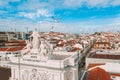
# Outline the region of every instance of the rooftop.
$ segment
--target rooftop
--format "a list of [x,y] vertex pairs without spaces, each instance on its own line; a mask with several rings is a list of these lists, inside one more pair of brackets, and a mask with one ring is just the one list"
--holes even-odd
[[[119,63],[112,63],[100,64],[96,64],[92,63],[94,64],[89,64],[89,69],[88,67],[87,71],[84,76],[82,80],[89,80],[87,79],[92,80],[120,80],[119,76],[120,78],[120,67],[119,69],[120,65]],[[113,75],[114,79],[112,77]]]
[[117,60],[120,59],[120,55],[107,54],[95,54],[91,56],[88,58],[93,58],[106,59],[113,59]]
[[17,46],[13,47],[2,47],[1,46],[0,51],[4,51],[11,52],[22,50],[24,47],[23,46],[15,47]]

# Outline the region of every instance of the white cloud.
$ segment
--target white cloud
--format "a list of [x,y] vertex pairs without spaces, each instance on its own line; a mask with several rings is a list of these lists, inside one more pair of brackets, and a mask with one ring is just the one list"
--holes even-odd
[[111,0],[86,0],[87,5],[90,7],[107,7],[109,5],[109,1]]
[[66,23],[68,22],[64,23],[51,23],[47,22],[41,23],[41,31],[44,30],[44,31],[48,30],[49,31],[51,26],[53,25],[54,27],[54,29],[52,30],[57,31],[69,33],[90,33],[98,31],[116,31],[120,30],[120,25],[119,20],[120,22],[120,16],[119,18],[115,18],[101,19],[93,19],[88,21],[78,22],[71,22],[73,23],[70,22]]
[[20,12],[19,15],[21,17],[30,18],[31,19],[35,17],[35,15],[36,14],[32,13]]
[[112,6],[116,6],[120,5],[120,0],[113,0],[111,3]]
[[48,17],[52,16],[52,14],[50,14],[48,10],[44,9],[39,9],[36,14],[37,17],[43,16]]
[[[65,8],[77,8],[82,6],[82,5],[90,7],[101,7],[116,6],[120,5],[120,0],[64,0],[59,2],[58,0],[49,0],[46,4],[46,2],[41,2],[38,0],[30,0],[32,1],[27,0],[27,2],[25,2],[19,5],[18,8],[21,12],[18,13],[18,16],[27,18],[32,19],[34,19],[42,17],[44,18],[44,17],[49,20],[50,17],[54,15],[54,10],[52,9],[57,9],[58,7]],[[98,30],[98,31],[103,30],[103,27],[102,28],[98,28],[99,26],[104,26],[100,24],[102,24],[109,26],[114,24],[115,25],[119,25],[120,17],[116,18],[103,19],[97,20],[93,20],[96,19],[94,15],[92,18],[91,16],[91,21],[88,21],[76,23],[57,23],[55,24],[50,22],[38,23],[34,23],[29,21],[23,20],[4,20],[0,19],[0,26],[4,27],[6,30],[9,27],[15,27],[17,28],[22,26],[21,30],[22,29],[24,29],[24,27],[29,27],[31,30],[35,28],[36,27],[40,27],[40,30],[43,31],[49,31],[51,26],[54,25],[54,29],[55,31],[59,31],[63,32],[64,29],[64,32],[80,32],[81,29],[81,32],[88,32]],[[8,2],[11,1],[15,2],[21,0],[0,0],[0,6],[4,6],[9,5]],[[2,14],[6,13],[7,12],[1,11],[0,12]],[[109,30],[109,28],[106,29]],[[117,29],[119,28],[114,28]],[[55,2],[57,1],[57,3]],[[20,30],[19,28],[18,30]],[[51,5],[52,4],[54,5]],[[111,25],[108,25],[109,24]]]
[[0,0],[0,6],[3,7],[9,6],[9,2],[20,2],[20,0]]
[[11,31],[12,31],[16,28],[17,31],[22,31],[20,32],[26,31],[26,27],[28,27],[30,31],[31,30],[35,30],[33,29],[37,28],[36,23],[31,22],[26,20],[16,19],[17,20],[9,19],[5,20],[7,19],[0,19],[0,30],[1,30],[5,31],[3,30],[8,31],[6,30]]
[[37,23],[31,22],[27,20],[23,20],[19,19],[20,20],[14,20],[10,19],[8,20],[4,19],[0,19],[0,30],[7,31],[7,30],[12,31],[16,28],[17,31],[23,31],[21,32],[26,31],[26,27],[28,27],[29,31],[34,30],[36,28],[40,31],[45,31],[46,32],[50,31],[51,28],[54,24],[54,31],[66,32],[70,32],[71,29],[67,29],[68,27],[61,23],[54,23],[52,22],[53,23],[49,22],[44,21],[46,22]]
[[8,1],[2,0],[0,0],[0,7],[2,7],[8,5]]
[[[10,2],[20,2],[22,0],[8,0]],[[6,1],[7,1],[7,0],[6,0]]]
[[115,6],[119,6],[120,4],[120,0],[65,0],[64,3],[64,7],[67,8],[65,7],[70,8],[76,8],[80,7],[84,5],[88,7],[104,7]]
[[64,3],[65,7],[74,8],[82,6],[83,2],[83,0],[65,0]]
[[59,22],[61,23],[57,23],[46,21],[37,23],[26,20],[22,19],[24,20],[19,19],[17,20],[7,19],[9,20],[4,19],[0,19],[0,30],[11,30],[12,27],[14,29],[15,27],[17,31],[26,31],[26,27],[28,27],[30,31],[31,30],[35,30],[33,29],[38,28],[39,31],[43,31],[47,32],[50,31],[51,27],[54,26],[54,29],[53,30],[58,32],[73,33],[86,33],[100,31],[116,31],[120,30],[120,25],[119,20],[120,22],[120,17],[116,18],[112,18],[104,19],[99,19],[95,20],[95,19],[87,21],[79,22],[74,22],[70,23],[72,22],[63,23]]
[[18,6],[18,10],[25,11],[35,11],[42,8],[48,7],[49,9],[49,3],[41,2],[38,0],[29,0],[31,1],[28,0],[26,1],[25,1]]
[[52,16],[52,12],[51,14],[47,9],[39,9],[38,11],[34,12],[19,12],[19,16],[22,17],[33,19],[34,18],[44,17],[47,18]]
[[[26,0],[22,2],[17,6],[19,7],[15,7],[19,10],[22,11],[27,11],[32,10],[30,11],[35,11],[42,8],[46,8],[50,10],[50,11],[54,11],[54,9],[61,8],[76,8],[80,7],[84,5],[84,6],[93,7],[102,7],[115,6],[119,6],[120,4],[120,0],[48,0],[47,2],[40,0],[32,0],[28,1],[30,0]],[[0,7],[7,7],[12,5],[9,5],[9,2],[19,2],[22,0],[0,0]]]

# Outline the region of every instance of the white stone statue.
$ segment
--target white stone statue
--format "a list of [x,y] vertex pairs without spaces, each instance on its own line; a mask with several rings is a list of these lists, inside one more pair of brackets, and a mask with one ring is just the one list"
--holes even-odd
[[47,55],[47,50],[46,45],[44,40],[41,40],[40,51],[40,55],[48,56]]
[[46,40],[47,49],[50,56],[53,52],[53,45],[51,44],[47,41]]
[[31,48],[31,43],[28,41],[26,41],[26,45],[22,51],[21,51],[23,54],[24,56],[24,54],[29,52]]
[[50,55],[51,55],[52,51],[52,47],[49,42],[44,40],[43,38],[41,41],[40,49],[40,53],[42,56],[43,54],[45,58],[46,57]]
[[33,49],[38,49],[39,47],[40,41],[39,40],[40,36],[38,32],[37,33],[37,29],[35,29],[30,37],[33,37],[32,42]]

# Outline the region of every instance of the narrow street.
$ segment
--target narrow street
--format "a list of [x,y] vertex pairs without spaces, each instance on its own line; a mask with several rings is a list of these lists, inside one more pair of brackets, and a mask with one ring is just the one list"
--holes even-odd
[[79,62],[79,74],[78,72],[79,76],[79,80],[83,80],[81,79],[84,74],[85,70],[85,61],[86,57],[90,54],[88,54],[91,50],[92,47],[96,41],[95,39],[91,41],[89,45],[85,48],[84,48],[82,52],[81,50],[82,56],[82,58]]

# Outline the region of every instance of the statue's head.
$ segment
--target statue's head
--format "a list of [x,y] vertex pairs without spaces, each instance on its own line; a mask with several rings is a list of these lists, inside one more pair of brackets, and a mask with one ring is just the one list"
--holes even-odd
[[35,28],[33,32],[34,33],[36,33],[37,32],[37,28]]

